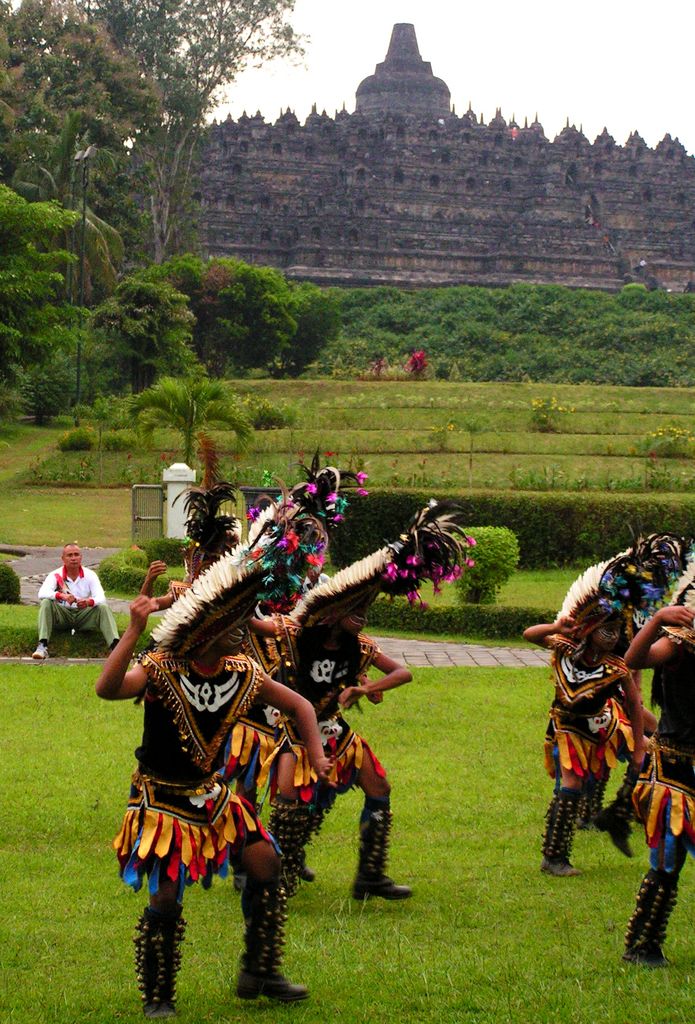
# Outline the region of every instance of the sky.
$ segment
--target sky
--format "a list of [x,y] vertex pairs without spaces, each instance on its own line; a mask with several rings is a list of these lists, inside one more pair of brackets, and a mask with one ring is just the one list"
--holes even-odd
[[538,116],[550,140],[563,129],[568,117],[592,141],[606,127],[620,145],[634,129],[653,147],[668,133],[679,138],[690,154],[695,153],[695,100],[691,74],[695,5],[689,0],[661,0],[660,4],[641,0],[586,0],[573,4],[549,0],[489,0],[472,5],[462,0],[296,0],[292,26],[307,37],[304,57],[296,63],[278,62],[242,72],[215,113],[217,119],[259,111],[272,123],[288,105],[303,123],[314,104],[331,115],[345,104],[348,111],[354,111],[356,87],[384,59],[395,22],[414,23],[422,58],[432,64],[433,73],[447,83],[456,112],[461,116],[470,104],[488,123],[499,106],[507,121],[514,115],[519,124]]

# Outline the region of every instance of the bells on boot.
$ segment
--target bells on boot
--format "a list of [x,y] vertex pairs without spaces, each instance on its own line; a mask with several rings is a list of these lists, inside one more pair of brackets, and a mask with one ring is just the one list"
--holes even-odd
[[546,813],[546,825],[543,839],[541,872],[558,877],[566,877],[580,875],[580,871],[572,866],[569,860],[574,833],[579,796],[579,792],[562,788],[553,798]]
[[678,874],[650,869],[643,879],[638,894],[635,910],[629,922],[625,940],[626,950],[622,958],[627,962],[653,968],[665,966],[667,962],[661,947],[665,937],[668,920],[676,901],[678,881]]
[[308,998],[308,989],[304,986],[291,983],[279,971],[284,943],[284,930],[287,896],[284,886],[276,881],[263,884],[248,876],[242,900],[246,922],[245,947],[237,982],[237,995],[243,999],[254,999],[261,995],[283,1002],[294,1002]]
[[147,907],[138,922],[134,939],[136,974],[143,1003],[144,1016],[153,1020],[175,1016],[175,983],[181,960],[180,946],[184,936],[185,922],[180,914],[164,915]]
[[360,845],[358,871],[352,889],[353,898],[363,900],[373,896],[389,900],[401,900],[409,898],[412,894],[410,887],[396,884],[385,873],[392,820],[392,814],[387,804],[382,802],[381,806],[371,809],[367,817],[362,820],[360,828]]
[[274,800],[268,827],[280,847],[282,862],[282,875],[287,896],[290,897],[296,894],[305,864],[305,848],[313,832],[311,808],[300,801],[291,801],[279,796]]

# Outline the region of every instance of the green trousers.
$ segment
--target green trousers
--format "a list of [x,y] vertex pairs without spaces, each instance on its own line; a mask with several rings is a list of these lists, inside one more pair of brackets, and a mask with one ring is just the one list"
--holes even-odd
[[74,609],[62,603],[52,599],[45,599],[40,602],[38,620],[38,635],[40,640],[49,641],[54,629],[59,630],[72,630],[79,631],[100,630],[108,646],[119,637],[117,626],[113,615],[106,603],[81,609]]

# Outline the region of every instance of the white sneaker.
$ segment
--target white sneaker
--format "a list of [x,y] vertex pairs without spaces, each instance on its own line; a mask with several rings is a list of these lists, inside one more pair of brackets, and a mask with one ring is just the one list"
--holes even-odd
[[33,652],[32,657],[35,660],[45,660],[49,657],[48,646],[42,642],[39,642],[35,651]]

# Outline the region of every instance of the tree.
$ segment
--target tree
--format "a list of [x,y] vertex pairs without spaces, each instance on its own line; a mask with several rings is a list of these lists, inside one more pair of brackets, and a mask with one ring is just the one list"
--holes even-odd
[[[38,167],[52,168],[56,141],[64,127],[67,115],[79,112],[79,133],[101,152],[108,151],[113,159],[107,163],[95,163],[91,171],[90,190],[91,204],[101,218],[117,229],[131,250],[138,246],[142,215],[134,198],[130,170],[132,162],[132,142],[153,116],[156,124],[160,109],[155,85],[142,73],[136,58],[119,50],[104,26],[89,18],[88,3],[83,10],[71,0],[24,0],[14,12],[0,2],[0,171],[9,182],[20,165],[33,164]],[[3,126],[3,109],[11,111],[12,123]]]
[[143,73],[156,84],[161,100],[161,117],[136,138],[134,152],[147,193],[151,227],[152,255],[158,264],[171,252],[176,225],[180,222],[190,197],[190,181],[196,146],[205,121],[226,88],[245,67],[299,51],[299,40],[286,20],[294,7],[294,0],[165,0],[80,0],[106,25],[121,50],[136,57]]
[[136,394],[151,386],[159,373],[189,373],[196,362],[190,343],[193,317],[188,309],[186,296],[178,292],[166,281],[152,281],[139,273],[124,279],[112,296],[96,309],[92,318],[92,326],[111,348],[112,355],[120,362],[123,374],[130,377],[131,390]]
[[0,382],[13,383],[18,368],[27,367],[44,359],[46,354],[58,348],[72,349],[75,339],[73,328],[74,310],[63,301],[64,278],[60,271],[72,257],[64,250],[51,248],[52,240],[70,228],[77,216],[53,203],[29,203],[6,186],[0,184]]
[[139,395],[135,401],[134,408],[144,428],[151,430],[157,426],[173,429],[179,432],[182,443],[184,461],[191,466],[195,446],[214,447],[208,433],[210,427],[233,429],[240,447],[245,447],[252,433],[252,429],[236,398],[223,383],[205,378],[179,379],[165,376],[153,387]]
[[341,324],[340,308],[336,296],[314,285],[307,282],[291,286],[292,307],[291,312],[297,323],[297,329],[290,342],[281,352],[279,362],[276,366],[276,372],[293,377],[299,376],[308,365],[314,360],[325,345],[339,336]]
[[290,286],[280,272],[271,268],[253,266],[232,258],[218,258],[205,263],[197,257],[186,255],[176,257],[159,267],[150,268],[148,275],[156,279],[166,279],[188,295],[195,322],[192,342],[198,356],[210,373],[220,376],[229,371],[241,371],[254,367],[268,367],[280,363],[297,330],[297,322],[293,316],[294,300]]
[[[23,164],[15,172],[13,183],[14,189],[30,201],[54,200],[67,209],[79,209],[84,201],[86,296],[90,296],[95,282],[106,293],[112,291],[116,283],[116,266],[123,258],[123,242],[118,232],[95,213],[86,202],[86,195],[80,196],[80,183],[77,179],[81,171],[75,163],[75,154],[88,143],[80,137],[81,113],[74,111],[66,114],[61,132],[46,154],[45,166],[34,159]],[[76,276],[68,273],[68,298],[75,304],[79,299]],[[75,252],[74,230],[65,230],[61,241],[64,248]],[[108,159],[104,150],[97,150],[96,161]]]

